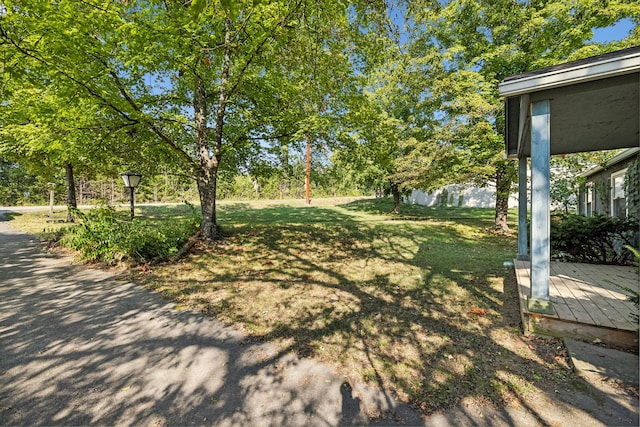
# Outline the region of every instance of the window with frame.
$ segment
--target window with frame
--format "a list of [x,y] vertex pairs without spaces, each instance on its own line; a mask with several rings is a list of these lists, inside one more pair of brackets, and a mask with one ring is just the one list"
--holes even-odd
[[626,172],[626,168],[624,170],[611,174],[611,216],[623,218],[627,216],[626,199],[624,191],[624,183]]
[[584,207],[585,207],[584,212],[585,216],[593,216],[593,210],[594,190],[594,186],[593,182],[589,182],[586,184],[586,188],[584,202],[585,202]]

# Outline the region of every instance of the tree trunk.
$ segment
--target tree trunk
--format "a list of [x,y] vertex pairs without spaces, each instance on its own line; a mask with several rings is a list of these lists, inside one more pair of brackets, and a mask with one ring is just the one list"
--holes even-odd
[[508,219],[508,196],[506,197],[500,194],[496,194],[496,203],[495,220],[494,229],[501,232],[508,233],[510,232],[507,221]]
[[216,189],[215,174],[213,174],[213,182],[203,179],[199,179],[197,182],[201,205],[201,210],[202,218],[200,226],[200,234],[203,239],[210,240],[220,240],[222,236],[217,226],[216,209]]
[[393,213],[395,214],[399,213],[399,209],[401,198],[400,192],[398,186],[392,184],[391,188],[391,192],[393,197],[394,206],[392,212]]
[[509,233],[510,231],[507,221],[508,219],[508,201],[510,194],[512,182],[516,174],[515,168],[503,161],[502,161],[497,164],[495,177],[496,181],[496,196],[495,217],[494,230],[503,233]]
[[216,202],[217,158],[211,155],[209,147],[207,143],[207,110],[206,97],[203,80],[196,75],[196,83],[194,93],[194,108],[196,135],[196,140],[198,147],[198,154],[200,170],[198,175],[197,184],[200,198],[202,219],[200,226],[200,237],[206,240],[216,240],[220,239],[220,234],[217,226],[216,215]]
[[66,161],[64,165],[65,170],[67,190],[67,208],[68,206],[67,222],[73,222],[73,218],[71,212],[72,208],[77,210],[76,192],[72,164]]
[[311,201],[310,196],[310,178],[311,170],[310,166],[311,158],[311,146],[310,142],[307,137],[306,154],[306,159],[305,182],[305,201],[306,205],[310,205]]
[[202,220],[200,227],[200,237],[205,240],[219,240],[222,236],[217,226],[216,207],[217,174],[221,155],[224,123],[229,94],[228,89],[230,66],[231,27],[229,21],[225,19],[225,44],[216,114],[216,122],[213,139],[213,148],[209,144],[207,123],[208,119],[207,104],[207,96],[204,82],[201,75],[194,73],[195,83],[193,99],[197,152],[199,167],[197,182],[201,205]]
[[280,187],[281,194],[281,198],[290,198],[290,184],[289,161],[289,150],[288,137],[287,141],[282,143],[281,154],[281,161],[283,173],[283,178]]

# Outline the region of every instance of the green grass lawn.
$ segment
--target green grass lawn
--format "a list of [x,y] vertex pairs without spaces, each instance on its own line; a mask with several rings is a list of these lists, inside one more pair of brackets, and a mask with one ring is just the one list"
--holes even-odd
[[[514,272],[502,265],[516,256],[516,237],[491,234],[493,209],[431,208],[404,205],[399,215],[390,215],[392,205],[388,199],[332,199],[314,201],[310,207],[298,201],[221,202],[219,219],[226,239],[216,245],[200,248],[178,263],[146,266],[132,270],[136,280],[177,303],[176,308],[198,310],[239,327],[252,339],[273,341],[283,350],[331,363],[340,374],[353,381],[365,381],[385,389],[427,414],[460,403],[491,404],[524,401],[527,394],[539,389],[551,390],[574,379],[559,341],[521,337]],[[165,221],[188,215],[188,207],[140,207],[140,216]],[[27,223],[25,214],[13,220]]]

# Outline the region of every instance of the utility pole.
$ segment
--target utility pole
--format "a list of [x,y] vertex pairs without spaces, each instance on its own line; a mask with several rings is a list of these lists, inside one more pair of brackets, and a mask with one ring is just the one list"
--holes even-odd
[[306,166],[305,187],[305,191],[306,197],[305,201],[308,206],[311,202],[310,197],[310,176],[311,170],[310,166],[311,156],[311,145],[309,140],[307,137],[306,156]]

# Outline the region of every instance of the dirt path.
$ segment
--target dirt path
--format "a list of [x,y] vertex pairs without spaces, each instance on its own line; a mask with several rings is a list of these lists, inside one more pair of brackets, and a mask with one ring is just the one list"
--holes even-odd
[[462,407],[423,420],[414,411],[383,393],[360,385],[348,385],[327,366],[286,354],[279,354],[272,345],[247,342],[241,333],[201,314],[176,310],[173,304],[115,274],[72,264],[70,259],[47,253],[27,235],[15,231],[0,219],[0,425],[253,425],[297,425],[330,426],[344,424],[468,425],[473,424],[502,425],[569,425],[638,424],[637,407],[603,394],[584,394],[575,406],[555,401],[554,396],[532,395],[530,405],[506,408]]

